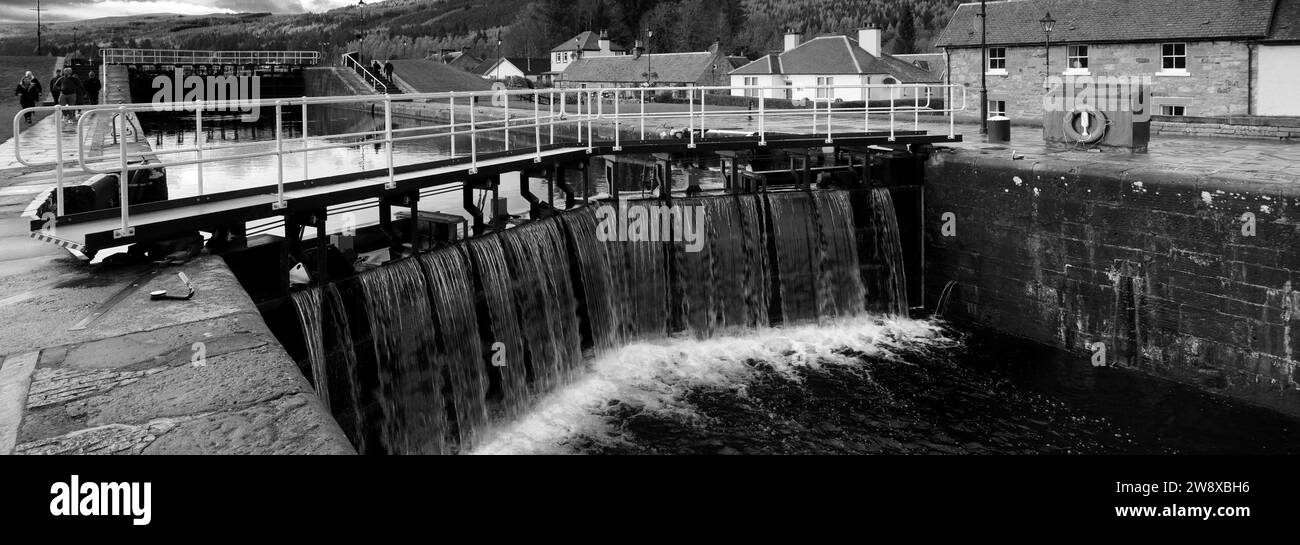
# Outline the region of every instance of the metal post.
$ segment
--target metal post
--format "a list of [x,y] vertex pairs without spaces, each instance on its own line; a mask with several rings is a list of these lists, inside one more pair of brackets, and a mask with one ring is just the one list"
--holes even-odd
[[915,87],[913,88],[914,96],[914,130],[919,130],[919,88]]
[[196,101],[195,117],[196,135],[195,134],[196,154],[195,156],[198,163],[196,163],[196,171],[197,189],[200,196],[204,195],[204,190],[202,154],[202,148],[205,140],[201,120],[203,108],[203,101]]
[[895,105],[897,89],[896,84],[891,84],[890,92],[889,111],[890,118],[889,125],[890,134],[889,139],[890,142],[895,141]]
[[456,154],[456,131],[455,112],[454,91],[449,97],[449,115],[450,137],[450,153],[454,158]]
[[985,136],[988,132],[987,122],[988,112],[988,99],[987,82],[988,60],[988,51],[986,39],[986,22],[987,17],[986,6],[986,0],[980,1],[981,49],[981,53],[982,63],[980,69],[981,78],[980,109],[981,122],[980,134]]
[[614,103],[615,135],[615,143],[613,151],[622,151],[621,142],[621,120],[620,115],[619,92],[615,90]]
[[[118,120],[119,130],[119,175],[118,182],[121,223],[120,229],[114,232],[114,239],[134,236],[134,230],[129,223],[129,174],[127,160],[127,151],[125,133],[126,111],[124,106],[119,106]],[[62,141],[62,135],[60,130],[57,141]],[[57,162],[62,163],[61,155]]]
[[[555,123],[556,119],[555,106],[555,94],[553,90],[548,92],[548,121],[549,141],[550,145],[555,143]],[[563,94],[561,91],[561,101],[563,98]]]
[[478,170],[477,167],[477,152],[476,135],[477,137],[475,114],[475,97],[471,95],[470,99],[470,123],[471,145],[471,166],[469,170],[469,174],[476,174]]
[[589,154],[593,152],[593,125],[594,119],[592,113],[592,97],[596,95],[590,92],[588,93],[587,110],[587,141],[588,147],[587,151]]
[[394,173],[392,120],[391,109],[391,99],[389,95],[385,95],[384,99],[385,129],[385,147],[388,176],[388,181],[385,185],[385,189],[396,189]]
[[301,109],[301,136],[303,144],[303,181],[310,179],[309,174],[309,155],[307,149],[309,148],[308,137],[308,121],[307,112],[308,108],[306,100],[307,96],[302,96],[303,101]]
[[283,209],[287,206],[284,197],[284,179],[283,156],[282,121],[282,100],[276,100],[275,105],[275,115],[276,125],[275,130],[276,138],[277,180],[277,200],[271,207],[276,210]]
[[687,88],[688,98],[688,126],[689,138],[688,149],[693,149],[696,147],[695,142],[695,123],[694,100],[694,88]]
[[[56,180],[57,216],[62,217],[65,212],[65,203],[63,187],[64,184],[62,140],[62,131],[60,127],[55,134],[56,160]],[[16,126],[14,131],[15,151],[16,156],[21,154],[21,148],[17,143],[21,134]],[[62,123],[63,117],[61,104],[56,107],[55,115],[58,123]],[[124,140],[124,136],[119,136],[119,140]],[[17,125],[17,116],[15,116],[15,125]],[[80,134],[78,138],[80,142]]]
[[864,133],[870,133],[870,123],[869,116],[870,110],[871,92],[870,85],[868,84],[864,93]]
[[832,127],[833,102],[829,95],[835,91],[832,89],[828,92],[827,109],[827,118],[826,122],[827,132],[827,137],[824,142],[828,144],[833,143]]
[[646,89],[642,88],[640,92],[640,138],[643,142],[646,138],[645,129],[645,109]]
[[505,106],[504,107],[504,114],[505,118],[504,123],[504,147],[506,151],[510,151],[510,142],[509,138],[510,130],[510,111],[509,96],[507,93],[504,97]]
[[[951,103],[953,99],[953,90],[950,86],[946,95],[946,100],[945,107],[948,111],[950,120],[949,140],[955,139],[955,110]],[[965,101],[963,96],[963,98],[963,104]]]
[[760,92],[759,109],[760,137],[759,146],[766,146],[767,144],[765,136],[765,94]]
[[[536,153],[535,158],[535,162],[541,162],[541,156],[540,122],[540,93],[536,89],[534,92],[534,136]],[[495,207],[495,202],[493,206]]]
[[702,139],[706,132],[706,91],[701,88],[700,107],[700,133]]

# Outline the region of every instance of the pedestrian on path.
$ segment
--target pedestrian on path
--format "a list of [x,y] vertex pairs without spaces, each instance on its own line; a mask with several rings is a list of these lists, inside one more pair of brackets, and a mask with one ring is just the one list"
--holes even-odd
[[95,72],[91,71],[83,84],[85,92],[85,96],[82,102],[87,104],[95,105],[99,103],[99,96],[102,85]]
[[[19,96],[20,106],[24,109],[34,107],[39,104],[43,91],[40,84],[33,75],[31,71],[27,71],[15,90],[15,95]],[[24,114],[24,119],[30,126],[33,122],[33,115],[30,111]]]
[[394,65],[390,62],[386,62],[383,67],[386,77],[389,81],[392,81],[394,69]]
[[51,82],[51,94],[53,103],[57,104],[61,95],[60,85],[62,78],[61,72],[56,71],[54,77]]
[[[72,72],[71,68],[65,68],[62,76],[59,81],[58,86],[60,93],[58,104],[64,106],[77,106],[79,103],[79,97],[84,94],[85,90],[79,78]],[[76,111],[64,111],[64,118],[66,123],[73,123],[76,119]]]

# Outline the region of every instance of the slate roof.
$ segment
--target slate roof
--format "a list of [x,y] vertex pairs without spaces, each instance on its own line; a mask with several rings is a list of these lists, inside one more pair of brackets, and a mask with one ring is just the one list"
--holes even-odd
[[491,90],[491,83],[481,77],[451,65],[431,60],[415,59],[391,60],[394,67],[394,75],[421,93],[460,91],[482,91]]
[[[648,62],[651,69],[656,75],[653,81],[667,83],[697,83],[716,68],[713,67],[717,55],[707,52],[694,52],[692,53],[667,53],[644,55],[639,57],[629,56],[584,57],[575,61],[562,73],[563,81],[586,82],[625,82],[629,83],[644,82]],[[716,69],[718,75],[726,75],[730,70],[730,64],[724,60]]]
[[905,83],[937,82],[939,77],[910,63],[886,54],[876,57],[864,50],[855,39],[840,35],[813,38],[786,52],[766,56],[732,72],[731,75],[798,74],[811,75],[848,74],[888,74]]
[[[1049,11],[1056,21],[1051,37],[1053,43],[1128,42],[1170,40],[1259,39],[1268,35],[1275,0],[1004,0],[987,3],[987,44],[992,45],[1043,44],[1045,36],[1039,20]],[[980,43],[979,18],[980,4],[976,2],[960,4],[934,44],[938,47],[978,47]]]
[[[552,49],[551,52],[578,51],[576,50],[589,51],[600,51],[599,43],[600,37],[599,33],[591,31],[585,31],[572,38],[569,39]],[[616,44],[611,43],[611,51],[626,51],[626,49]],[[578,45],[574,45],[576,40]]]
[[1272,29],[1266,40],[1272,42],[1300,42],[1300,0],[1278,0],[1278,4],[1274,18]]
[[930,73],[936,78],[935,81],[942,80],[946,72],[946,66],[945,55],[941,53],[927,53],[925,54],[907,54],[893,55],[894,58],[911,64]]

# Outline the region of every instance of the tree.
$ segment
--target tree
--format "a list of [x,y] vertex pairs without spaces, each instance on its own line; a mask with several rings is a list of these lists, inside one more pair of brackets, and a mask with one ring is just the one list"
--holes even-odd
[[896,28],[897,38],[894,54],[906,54],[915,52],[916,30],[914,22],[915,15],[911,3],[903,5]]

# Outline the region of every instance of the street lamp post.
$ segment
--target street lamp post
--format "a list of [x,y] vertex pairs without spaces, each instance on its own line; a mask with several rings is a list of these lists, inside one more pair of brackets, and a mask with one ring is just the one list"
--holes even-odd
[[498,61],[496,67],[496,78],[499,82],[502,78],[500,77],[502,60],[501,54],[502,38],[501,40],[500,30],[498,30],[497,35],[497,51]]
[[1045,33],[1045,66],[1046,78],[1050,78],[1050,34],[1054,28],[1055,18],[1054,20],[1048,11],[1044,18],[1040,20]]
[[645,53],[647,60],[647,71],[646,75],[647,79],[646,87],[650,88],[653,75],[651,66],[650,45],[650,41],[653,35],[653,31],[647,28],[646,33]]
[[40,5],[40,0],[36,0],[36,8],[30,10],[36,12],[37,19],[36,21],[37,25],[36,34],[37,42],[35,54],[38,56],[42,56],[42,36],[41,13],[43,10]]
[[981,124],[980,135],[987,135],[988,131],[987,123],[988,113],[988,97],[987,82],[988,60],[988,51],[986,37],[986,0],[981,0],[979,18],[980,16],[981,54],[982,62],[980,70],[981,76],[980,107]]

